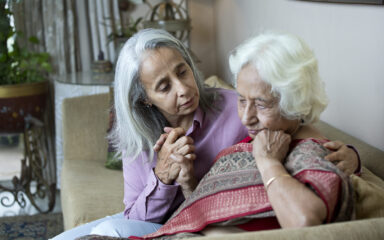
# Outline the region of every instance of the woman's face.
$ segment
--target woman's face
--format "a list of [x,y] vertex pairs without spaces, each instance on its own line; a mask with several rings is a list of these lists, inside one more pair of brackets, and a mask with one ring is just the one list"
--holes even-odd
[[179,122],[183,118],[193,116],[194,112],[197,108],[199,104],[199,92],[194,77],[193,73],[190,67],[179,52],[171,48],[163,47],[156,49],[147,51],[143,56],[140,72],[140,77],[148,98],[146,101],[150,104],[154,104],[170,123]]
[[237,79],[238,105],[238,114],[242,122],[242,124],[248,128],[249,137],[253,138],[262,130],[266,129],[273,130],[282,130],[287,133],[294,132],[297,127],[298,121],[296,120],[289,120],[281,116],[279,106],[279,99],[272,95],[270,85],[261,80],[257,70],[250,64],[246,64],[239,73]]

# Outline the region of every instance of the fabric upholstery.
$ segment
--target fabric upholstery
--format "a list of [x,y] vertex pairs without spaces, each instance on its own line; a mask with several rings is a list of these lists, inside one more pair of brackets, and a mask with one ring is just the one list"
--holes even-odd
[[370,172],[367,168],[363,168],[362,172],[361,177],[351,176],[351,180],[355,190],[356,195],[355,198],[356,206],[355,204],[356,218],[358,219],[362,219],[380,217],[384,217],[384,181]]
[[229,234],[217,236],[197,237],[192,240],[250,240],[256,239],[259,240],[302,240],[306,239],[317,240],[338,240],[342,239],[355,240],[371,240],[384,239],[384,232],[382,228],[384,225],[384,218],[375,218],[377,219],[372,219],[330,224],[304,228],[271,230],[266,231]]
[[63,138],[64,160],[62,170],[61,202],[63,211],[65,229],[69,229],[88,222],[97,219],[123,211],[124,207],[122,200],[123,198],[123,179],[121,171],[110,170],[104,167],[107,153],[107,144],[106,133],[108,122],[108,94],[101,94],[99,95],[85,96],[74,98],[68,98],[63,101]]

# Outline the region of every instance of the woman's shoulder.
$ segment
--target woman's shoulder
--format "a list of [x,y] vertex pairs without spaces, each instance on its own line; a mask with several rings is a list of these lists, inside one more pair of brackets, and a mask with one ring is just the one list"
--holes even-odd
[[241,152],[241,153],[246,152],[251,153],[253,148],[253,145],[249,143],[245,142],[241,142],[226,148],[220,151],[215,158],[214,161],[215,162],[219,159],[225,156]]
[[307,142],[311,142],[311,144],[315,144],[322,145],[327,142],[329,142],[329,140],[328,139],[318,138],[305,138],[303,139],[296,139],[292,140],[291,144],[295,145],[299,145],[304,143]]
[[305,156],[307,157],[312,156],[309,158],[315,157],[315,158],[319,157],[322,158],[326,156],[329,152],[329,150],[322,145],[329,140],[318,138],[306,138],[304,139],[295,139],[291,141],[288,157],[292,157]]
[[237,95],[235,91],[233,90],[231,90],[219,88],[220,89],[215,89],[217,96],[215,100],[215,103],[216,107],[222,110],[227,109],[231,109],[236,108],[237,110]]
[[237,94],[235,90],[226,89],[220,88],[216,88],[216,91],[223,97],[227,99],[228,98],[236,98],[237,100]]

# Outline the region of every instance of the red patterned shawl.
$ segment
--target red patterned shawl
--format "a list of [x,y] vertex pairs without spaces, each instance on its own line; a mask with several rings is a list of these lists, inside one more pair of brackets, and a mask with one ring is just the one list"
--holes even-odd
[[[156,232],[142,237],[146,239],[169,237],[173,234],[199,232],[209,224],[222,225],[236,225],[247,222],[253,219],[269,218],[275,216],[266,192],[259,172],[252,154],[252,144],[246,143],[239,143],[220,152],[216,158],[213,166],[200,182],[195,191],[185,201],[165,224]],[[343,221],[351,219],[353,214],[353,205],[352,188],[347,177],[335,166],[324,158],[329,152],[317,140],[307,139],[299,142],[291,148],[284,164],[288,172],[299,181],[308,186],[323,200],[327,208],[327,222]]]

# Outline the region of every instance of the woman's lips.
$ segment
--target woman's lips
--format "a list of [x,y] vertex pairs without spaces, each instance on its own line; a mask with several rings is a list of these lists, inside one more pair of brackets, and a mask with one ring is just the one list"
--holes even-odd
[[249,135],[255,136],[260,132],[265,129],[253,130],[254,129],[249,129],[248,132]]
[[180,108],[188,108],[193,105],[194,101],[194,98],[189,99],[187,102],[186,102],[181,105],[180,104]]

